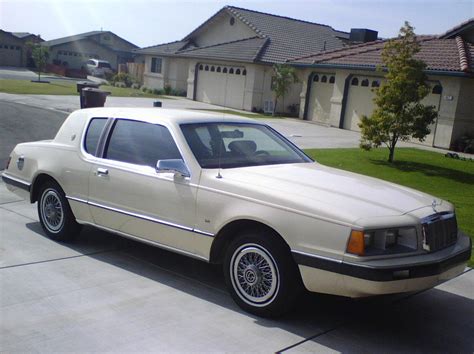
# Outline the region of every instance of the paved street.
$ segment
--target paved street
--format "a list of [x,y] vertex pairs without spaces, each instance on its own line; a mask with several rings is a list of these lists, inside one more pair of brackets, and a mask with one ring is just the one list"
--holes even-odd
[[304,297],[295,311],[278,320],[261,319],[240,311],[225,289],[219,267],[210,265],[86,227],[77,240],[69,244],[56,243],[45,237],[38,221],[35,207],[11,194],[0,183],[0,353],[26,352],[130,352],[184,351],[201,352],[277,352],[385,352],[406,351],[473,353],[474,347],[474,272],[470,271],[434,289],[416,294],[357,300],[312,294]]

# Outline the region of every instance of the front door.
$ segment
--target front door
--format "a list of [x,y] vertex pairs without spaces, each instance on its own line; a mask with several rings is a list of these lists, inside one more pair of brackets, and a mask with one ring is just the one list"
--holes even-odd
[[157,174],[155,168],[157,160],[174,159],[182,159],[181,155],[168,129],[160,125],[117,118],[114,123],[103,153],[103,157],[98,159],[90,174],[89,202],[91,213],[97,225],[132,236],[141,238],[190,253],[194,253],[194,235],[192,231],[195,219],[196,184],[192,182],[199,176],[184,177],[176,176],[172,173]]

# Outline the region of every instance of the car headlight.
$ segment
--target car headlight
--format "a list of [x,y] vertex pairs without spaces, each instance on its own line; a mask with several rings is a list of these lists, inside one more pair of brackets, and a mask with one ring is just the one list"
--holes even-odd
[[418,246],[416,227],[405,227],[403,228],[396,228],[376,230],[365,230],[367,231],[352,230],[347,247],[347,252],[361,256],[368,256],[394,254],[412,252],[417,250]]

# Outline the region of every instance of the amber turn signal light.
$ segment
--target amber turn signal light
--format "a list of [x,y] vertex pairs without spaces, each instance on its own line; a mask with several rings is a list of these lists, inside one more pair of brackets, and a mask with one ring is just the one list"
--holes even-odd
[[351,233],[347,247],[347,252],[350,253],[358,255],[364,255],[364,232],[362,231],[352,230]]

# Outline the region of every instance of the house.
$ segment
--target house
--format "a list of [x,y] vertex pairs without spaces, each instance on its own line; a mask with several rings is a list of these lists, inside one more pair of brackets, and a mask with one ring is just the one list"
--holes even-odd
[[0,66],[10,66],[17,67],[30,66],[31,62],[31,54],[29,49],[26,44],[29,42],[37,43],[43,41],[40,36],[25,32],[9,32],[0,30]]
[[138,48],[137,46],[109,31],[93,31],[89,32],[42,42],[43,45],[49,48],[49,63],[52,64],[65,66],[70,69],[80,69],[84,67],[87,60],[91,58],[106,60],[110,63],[113,69],[117,70],[119,64],[133,61],[133,50]]
[[[186,91],[188,98],[195,100],[238,109],[272,111],[273,97],[271,89],[273,72],[272,65],[276,63],[283,63],[289,58],[308,55],[317,52],[342,48],[352,41],[350,33],[338,31],[329,26],[230,6],[226,6],[219,11],[181,40],[134,51],[145,64],[144,87],[161,89],[168,86],[177,90]],[[302,83],[293,85],[278,106],[277,111],[287,111],[295,108],[299,104]],[[360,37],[356,40],[375,40],[378,32],[365,30],[366,38]]]
[[[381,53],[386,41],[378,40],[376,41],[301,57],[287,62],[299,69],[300,74],[304,79],[301,93],[300,108],[300,118],[349,130],[359,131],[358,123],[363,115],[370,115],[374,109],[373,99],[375,94],[373,89],[379,86],[384,79],[382,74],[375,69],[382,64]],[[435,106],[438,111],[438,118],[431,128],[431,133],[422,144],[449,149],[460,136],[468,132],[474,135],[474,48],[473,41],[474,19],[472,19],[440,36],[418,36],[422,50],[415,56],[427,64],[426,72],[431,86],[431,92],[424,100],[425,104]]]

